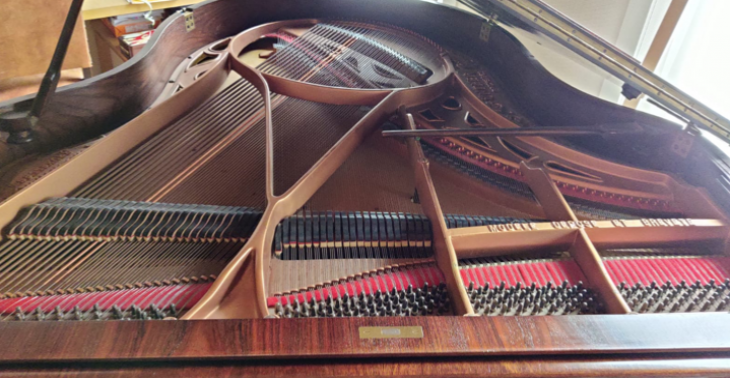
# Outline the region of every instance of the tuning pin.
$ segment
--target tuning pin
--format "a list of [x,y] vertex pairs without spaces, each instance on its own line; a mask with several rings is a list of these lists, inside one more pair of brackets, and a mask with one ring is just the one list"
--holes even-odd
[[168,317],[180,318],[179,317],[179,312],[175,304],[173,303],[171,303],[168,307]]
[[74,319],[78,321],[83,320],[84,320],[84,316],[78,305],[73,308],[73,313]]
[[26,319],[26,316],[22,309],[20,307],[16,307],[15,314],[16,319],[20,321],[22,321]]
[[54,309],[56,320],[60,320],[58,321],[64,320],[65,313],[64,315],[64,313],[60,306],[56,306]]
[[124,313],[121,308],[117,305],[113,305],[112,308],[112,319],[120,320],[124,319]]
[[98,304],[94,304],[94,305],[92,308],[93,313],[97,320],[102,320],[103,316],[103,313],[100,308]]
[[44,321],[46,319],[46,315],[45,313],[40,306],[36,308],[35,312],[36,320],[40,321]]
[[159,308],[154,304],[151,304],[150,307],[150,312],[154,315],[156,319],[163,319],[166,317],[164,311]]

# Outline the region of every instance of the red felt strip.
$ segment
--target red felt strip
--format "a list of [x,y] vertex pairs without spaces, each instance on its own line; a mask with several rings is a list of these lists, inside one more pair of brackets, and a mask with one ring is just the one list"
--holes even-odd
[[481,287],[488,283],[492,287],[499,286],[501,282],[505,282],[506,287],[515,286],[518,282],[524,286],[528,286],[534,283],[539,287],[543,286],[550,282],[554,284],[560,284],[564,281],[568,281],[569,284],[574,285],[581,281],[585,281],[582,272],[575,262],[571,261],[550,261],[546,262],[530,263],[518,264],[501,264],[459,269],[465,286],[474,281],[475,286]]
[[281,296],[275,296],[267,298],[267,307],[273,307],[278,303],[285,305],[293,303],[296,297],[301,304],[306,300],[308,303],[314,297],[318,302],[328,297],[336,298],[346,293],[351,296],[359,295],[360,293],[371,294],[376,290],[387,291],[391,291],[394,287],[397,290],[405,290],[410,284],[415,288],[422,287],[424,283],[428,282],[433,287],[445,282],[445,278],[438,268],[434,267],[417,267],[405,270],[397,270],[386,273],[377,274],[372,276],[363,277],[351,282],[333,284],[328,288],[321,290],[316,290]]
[[719,258],[711,257],[701,258],[676,258],[638,259],[624,259],[608,260],[604,262],[614,283],[626,282],[629,286],[638,283],[648,286],[652,281],[661,284],[668,281],[676,285],[683,280],[689,284],[699,281],[704,285],[713,280],[718,283],[723,282],[730,277],[730,273],[726,267],[727,258],[723,257]]

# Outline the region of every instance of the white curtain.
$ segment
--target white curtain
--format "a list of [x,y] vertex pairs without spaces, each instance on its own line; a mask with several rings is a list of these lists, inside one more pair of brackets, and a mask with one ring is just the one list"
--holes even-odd
[[[667,46],[657,66],[656,73],[696,99],[726,117],[730,119],[730,18],[730,0],[690,0],[687,5]],[[648,103],[645,98],[639,105],[639,109],[675,120],[664,112]]]

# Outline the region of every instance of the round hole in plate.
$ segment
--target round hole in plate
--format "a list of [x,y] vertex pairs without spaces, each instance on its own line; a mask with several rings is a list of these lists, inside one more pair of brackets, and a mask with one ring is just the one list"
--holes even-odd
[[467,111],[465,118],[465,122],[469,125],[473,127],[480,127],[482,126],[481,123],[468,112]]
[[452,96],[450,96],[450,97],[443,101],[441,106],[445,109],[455,111],[461,109],[461,105],[460,103],[457,99]]
[[207,70],[200,72],[199,73],[195,75],[194,79],[196,80],[198,79],[206,73],[207,73]]
[[225,50],[228,46],[231,40],[230,39],[226,39],[224,40],[219,42],[210,47],[210,50],[216,52],[221,52]]

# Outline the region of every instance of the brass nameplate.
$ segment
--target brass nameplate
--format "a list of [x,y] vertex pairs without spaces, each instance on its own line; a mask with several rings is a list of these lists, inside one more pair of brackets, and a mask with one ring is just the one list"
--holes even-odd
[[421,326],[390,327],[380,327],[366,326],[364,327],[359,327],[359,335],[361,339],[371,339],[394,338],[424,338],[423,330]]

